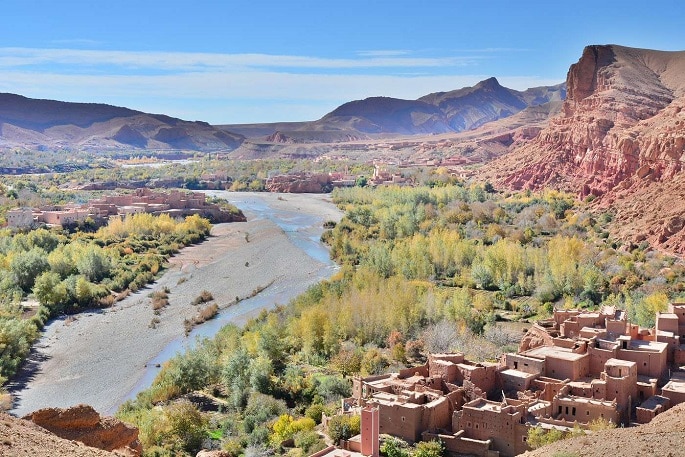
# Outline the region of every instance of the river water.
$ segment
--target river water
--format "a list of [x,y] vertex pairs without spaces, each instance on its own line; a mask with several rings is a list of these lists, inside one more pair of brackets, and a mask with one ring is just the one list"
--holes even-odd
[[[247,223],[228,224],[218,231],[224,234],[181,253],[183,268],[170,268],[151,286],[130,296],[110,309],[82,313],[68,319],[64,317],[53,320],[46,327],[23,370],[8,387],[15,400],[11,413],[21,416],[44,407],[66,407],[81,403],[89,404],[101,413],[113,414],[123,402],[149,387],[165,361],[193,347],[199,338],[212,337],[227,323],[243,324],[261,312],[287,303],[315,283],[333,275],[338,267],[330,260],[328,248],[320,242],[324,221],[338,220],[342,214],[322,195],[247,193],[212,191],[207,194],[224,198],[242,210],[248,219]],[[223,309],[215,318],[194,328],[187,338],[183,333],[184,313],[196,311],[189,303],[203,290],[211,290],[219,304],[226,303],[238,295],[245,297],[256,287],[268,286],[255,296]],[[160,314],[161,322],[152,330],[148,324],[153,316],[149,297],[150,291],[169,286],[171,305]]]
[[[257,315],[263,310],[269,310],[288,302],[305,291],[312,285],[333,275],[339,267],[331,260],[328,247],[320,241],[324,220],[323,216],[297,211],[291,211],[275,208],[263,194],[229,192],[225,191],[205,191],[207,195],[224,199],[242,210],[250,221],[269,220],[280,227],[292,243],[312,258],[322,264],[321,268],[305,282],[280,281],[276,284],[267,288],[255,296],[244,300],[234,306],[221,310],[215,318],[195,327],[187,337],[180,336],[170,343],[154,358],[148,363],[145,374],[124,399],[133,399],[141,391],[149,387],[159,372],[159,366],[177,354],[193,348],[200,339],[213,337],[223,326],[231,323],[241,325]],[[116,412],[117,407],[107,412],[111,414]]]

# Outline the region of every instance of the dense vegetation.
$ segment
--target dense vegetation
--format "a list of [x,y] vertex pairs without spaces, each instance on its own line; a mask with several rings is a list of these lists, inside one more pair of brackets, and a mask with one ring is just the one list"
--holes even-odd
[[[147,455],[196,452],[201,446],[227,449],[232,455],[276,452],[303,456],[325,445],[312,429],[322,416],[337,409],[337,400],[350,394],[349,375],[380,373],[424,360],[427,351],[463,351],[475,359],[495,358],[503,351],[515,349],[516,336],[500,321],[530,319],[549,314],[554,306],[594,307],[604,303],[626,308],[632,320],[649,326],[654,313],[683,290],[683,264],[641,247],[623,251],[607,239],[605,227],[611,216],[590,214],[569,196],[557,193],[502,195],[494,193],[490,186],[432,181],[432,187],[337,190],[332,197],[346,212],[344,219],[323,236],[342,269],[332,278],[314,286],[287,306],[261,315],[243,328],[227,326],[213,339],[200,342],[195,350],[169,360],[149,390],[122,406],[118,416],[139,426]],[[358,417],[342,416],[331,421],[326,432],[333,438],[347,437],[358,429]],[[187,398],[200,389],[213,407],[196,408]],[[401,446],[389,447],[385,454],[408,452]]]
[[[7,230],[0,231],[0,384],[15,373],[48,318],[66,313],[73,313],[85,308],[108,306],[131,291],[136,291],[153,280],[169,256],[184,246],[201,241],[209,234],[210,224],[199,216],[191,216],[181,220],[175,220],[166,215],[135,214],[123,220],[115,219],[95,232],[76,231],[72,233],[63,230],[42,228],[24,233]],[[25,311],[22,301],[28,296],[35,298],[38,306]]]

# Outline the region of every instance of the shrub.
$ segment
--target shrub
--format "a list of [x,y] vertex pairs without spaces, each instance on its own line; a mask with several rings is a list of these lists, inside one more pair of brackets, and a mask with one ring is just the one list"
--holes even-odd
[[411,455],[408,444],[404,440],[394,437],[388,437],[383,444],[380,449],[382,453],[387,457],[411,457]]
[[423,441],[416,444],[416,449],[414,453],[414,457],[442,457],[444,453],[444,444],[440,441],[437,440],[433,441]]
[[338,415],[330,418],[328,425],[328,435],[334,443],[338,443],[341,440],[346,440],[356,435],[360,432],[360,416],[356,415]]
[[208,302],[214,299],[212,293],[206,290],[204,290],[192,301],[192,305],[197,305]]

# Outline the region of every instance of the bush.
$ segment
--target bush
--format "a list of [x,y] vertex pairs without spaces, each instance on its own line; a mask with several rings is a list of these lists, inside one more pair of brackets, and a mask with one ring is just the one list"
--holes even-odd
[[356,415],[338,415],[330,418],[328,425],[328,435],[334,443],[338,444],[340,440],[346,440],[360,433],[360,416]]
[[414,457],[442,457],[444,453],[444,444],[440,441],[437,440],[433,441],[423,441],[416,444],[416,449],[414,453]]
[[381,447],[381,453],[387,457],[411,457],[411,453],[408,445],[404,440],[394,437],[389,437],[385,441]]

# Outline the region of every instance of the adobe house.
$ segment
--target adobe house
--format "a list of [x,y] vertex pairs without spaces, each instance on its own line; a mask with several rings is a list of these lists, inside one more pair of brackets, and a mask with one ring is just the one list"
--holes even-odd
[[666,410],[670,407],[670,400],[666,397],[654,395],[641,404],[636,409],[636,418],[637,422],[642,424],[650,422],[655,416]]
[[34,222],[34,217],[32,208],[24,207],[20,207],[8,211],[6,214],[7,225],[12,228],[27,228],[31,227]]
[[518,354],[505,354],[498,363],[473,363],[460,354],[431,354],[426,365],[402,370],[398,373],[354,380],[353,391],[357,404],[377,407],[380,431],[411,441],[441,439],[449,452],[489,457],[517,455],[527,449],[527,433],[531,426],[569,430],[576,426],[587,427],[590,422],[600,419],[628,425],[633,421],[644,423],[677,403],[685,402],[685,358],[685,303],[671,303],[666,312],[657,315],[655,329],[644,329],[627,321],[625,312],[611,307],[603,307],[597,312],[584,312],[576,310],[555,310],[553,317],[534,324],[523,339]]

